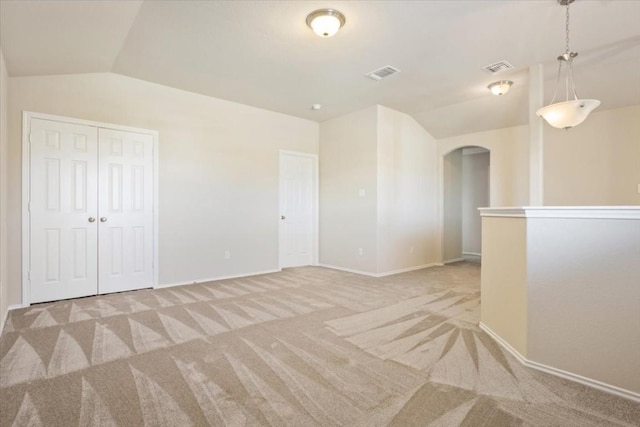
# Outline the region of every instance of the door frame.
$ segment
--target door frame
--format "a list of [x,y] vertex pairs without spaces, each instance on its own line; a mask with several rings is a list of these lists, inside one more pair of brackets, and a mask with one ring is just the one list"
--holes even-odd
[[278,247],[278,269],[282,269],[281,249],[282,243],[282,222],[280,218],[282,214],[280,211],[282,196],[281,192],[282,170],[281,164],[283,155],[296,156],[311,159],[313,164],[312,179],[313,179],[312,186],[312,219],[311,223],[312,228],[311,237],[311,265],[318,266],[319,250],[319,169],[318,155],[307,153],[280,149],[278,157]]
[[153,287],[158,287],[158,196],[159,192],[158,177],[158,148],[159,132],[152,130],[74,118],[33,112],[23,111],[22,120],[22,231],[21,239],[22,249],[22,266],[21,270],[22,282],[22,306],[27,307],[31,305],[30,268],[30,185],[30,165],[31,155],[29,139],[32,119],[37,119],[61,122],[80,125],[146,134],[151,135],[153,139],[153,259]]

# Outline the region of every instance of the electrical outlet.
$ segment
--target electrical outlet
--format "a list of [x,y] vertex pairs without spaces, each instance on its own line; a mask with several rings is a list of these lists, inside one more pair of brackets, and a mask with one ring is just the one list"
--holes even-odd
[[366,190],[364,188],[360,188],[358,191],[358,195],[360,198],[364,198],[366,195]]
[[415,249],[413,245],[411,246],[410,247],[409,253],[410,252],[412,254],[414,253],[414,249]]
[[363,248],[358,248],[358,254],[359,256],[363,256]]
[[224,255],[225,259],[225,260],[229,260],[231,259],[231,255],[230,251],[225,251]]

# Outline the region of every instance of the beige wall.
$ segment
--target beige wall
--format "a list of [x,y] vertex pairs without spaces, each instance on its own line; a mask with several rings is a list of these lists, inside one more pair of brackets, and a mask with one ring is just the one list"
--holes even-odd
[[378,220],[378,273],[385,273],[438,262],[437,241],[437,213],[435,201],[437,189],[436,160],[436,141],[415,119],[405,114],[379,105],[377,126],[378,132],[377,174],[378,178],[377,204]]
[[7,124],[8,108],[8,74],[3,54],[0,49],[0,334],[3,327],[9,304],[8,289],[8,272],[7,233],[8,183],[7,176],[8,161],[7,157],[8,137],[8,128]]
[[462,257],[462,150],[458,149],[447,154],[443,160],[443,253],[442,258],[443,262],[458,260]]
[[[319,262],[322,264],[372,273],[377,273],[377,105],[320,123],[320,241]],[[362,255],[357,251],[362,247]]]
[[[318,124],[310,121],[175,89],[115,74],[97,73],[91,74],[9,78],[12,97],[9,101],[9,219],[10,223],[9,246],[10,283],[9,300],[11,304],[20,303],[21,263],[21,123],[23,110],[159,130],[159,284],[187,283],[224,276],[246,274],[278,268],[278,158],[280,149],[318,153]],[[232,254],[231,260],[225,261],[224,253],[228,249]]]
[[527,320],[527,224],[525,218],[508,218],[482,217],[482,249],[481,294],[482,298],[481,311],[481,323],[505,341],[518,352],[526,358],[528,353]]
[[640,105],[592,113],[583,124],[567,131],[545,126],[544,157],[544,204],[550,206],[573,205],[577,206],[602,205],[640,205],[640,194],[637,187],[640,182]]
[[442,139],[437,140],[439,156],[443,156],[455,149],[467,146],[478,146],[490,150],[491,167],[490,172],[490,206],[523,206],[528,204],[529,180],[529,137],[528,126],[519,126],[517,127],[505,128]]

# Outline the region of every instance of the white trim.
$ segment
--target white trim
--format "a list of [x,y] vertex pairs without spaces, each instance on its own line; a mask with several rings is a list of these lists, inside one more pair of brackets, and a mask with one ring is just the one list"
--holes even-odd
[[154,224],[153,238],[154,242],[153,253],[153,286],[155,287],[158,283],[159,261],[158,246],[159,226],[158,228],[159,192],[158,170],[159,160],[159,131],[87,120],[47,114],[23,111],[22,132],[22,238],[22,307],[30,307],[30,282],[28,275],[30,268],[30,214],[28,209],[30,200],[30,139],[31,119],[47,120],[89,126],[99,128],[146,134],[151,135],[153,139],[154,197],[153,196]]
[[615,395],[640,403],[640,393],[628,390],[586,377],[559,369],[530,360],[523,356],[497,334],[480,321],[479,327],[492,338],[502,347],[515,357],[520,363],[527,367],[552,375],[557,376],[575,382]]
[[293,156],[304,157],[312,159],[314,168],[313,177],[314,182],[313,189],[313,206],[312,233],[312,250],[311,265],[317,266],[319,261],[319,158],[317,154],[280,149],[278,156],[278,246],[278,267],[282,269],[280,256],[281,230],[282,221],[280,219],[281,214],[280,211],[280,183],[280,169],[283,154]]
[[376,273],[373,273],[360,270],[352,269],[344,267],[325,264],[321,263],[317,266],[336,270],[363,275],[371,277],[378,277]]
[[481,258],[482,254],[481,253],[469,252],[462,252],[463,256],[466,255],[470,256],[477,257]]
[[407,272],[419,270],[427,268],[442,266],[444,265],[441,263],[436,262],[434,263],[430,263],[411,267],[395,270],[389,271],[382,273],[378,273],[376,277],[383,277],[402,273]]
[[248,277],[266,274],[277,273],[283,271],[280,269],[273,269],[269,270],[259,271],[241,274],[222,276],[211,278],[206,278],[198,279],[188,282],[180,282],[165,284],[161,284],[154,286],[154,289],[160,289],[178,286],[198,284],[202,283],[232,279]]
[[640,206],[556,206],[552,207],[501,207],[479,208],[481,217],[502,217],[525,218],[561,218],[584,219],[640,219]]
[[460,258],[448,259],[450,260],[445,260],[441,263],[444,265],[451,263],[463,261],[466,260],[462,257],[458,257]]
[[402,269],[389,271],[381,273],[374,273],[343,267],[325,264],[318,264],[318,266],[331,269],[357,274],[363,275],[376,278],[388,276],[422,269],[440,266],[444,264],[435,262],[437,263],[432,263],[415,266]]

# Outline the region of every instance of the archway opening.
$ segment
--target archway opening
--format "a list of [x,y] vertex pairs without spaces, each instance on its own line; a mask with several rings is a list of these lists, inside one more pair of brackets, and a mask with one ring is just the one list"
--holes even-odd
[[482,147],[474,146],[464,146],[456,149],[443,156],[443,204],[442,260],[444,264],[465,260],[481,262],[481,220],[478,208],[490,206],[490,151]]

